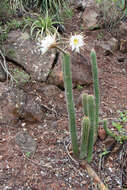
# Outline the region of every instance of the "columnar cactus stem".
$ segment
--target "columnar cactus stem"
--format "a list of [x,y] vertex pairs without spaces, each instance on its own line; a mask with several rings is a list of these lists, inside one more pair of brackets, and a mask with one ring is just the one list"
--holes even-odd
[[85,116],[88,116],[88,94],[87,93],[83,93],[82,98],[82,100],[83,112]]
[[96,55],[94,48],[91,52],[90,56],[91,58],[92,72],[93,76],[94,90],[95,99],[96,107],[96,132],[97,132],[99,117],[99,105],[100,101],[99,94],[99,87],[98,72],[97,62]]
[[89,134],[90,126],[90,122],[88,117],[84,116],[82,121],[82,125],[81,140],[80,155],[80,159],[82,159],[86,157],[87,156],[88,144]]
[[88,152],[87,161],[90,162],[91,162],[92,158],[93,149],[94,141],[95,124],[95,115],[96,117],[95,113],[96,115],[95,106],[95,102],[94,97],[93,95],[89,95],[88,98],[88,115],[90,122],[90,129],[89,133],[88,148]]
[[73,152],[75,156],[78,156],[79,153],[78,146],[77,134],[76,127],[76,122],[75,111],[73,98],[72,83],[71,64],[70,66],[71,62],[70,57],[70,55],[66,53],[67,54],[63,54],[63,74],[65,90],[67,106],[68,113],[69,119],[69,125],[71,138],[72,148]]

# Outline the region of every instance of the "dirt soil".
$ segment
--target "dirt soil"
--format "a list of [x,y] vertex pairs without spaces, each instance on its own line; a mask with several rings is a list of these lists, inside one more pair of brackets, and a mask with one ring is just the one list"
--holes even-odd
[[[43,94],[43,92],[39,90],[43,84],[31,81],[22,87],[27,93],[34,93],[35,96],[41,98],[43,104],[50,108],[52,107],[54,111],[47,110],[43,121],[39,123],[37,122],[19,121],[6,124],[0,124],[0,190],[94,190],[98,189],[96,182],[88,175],[87,171],[83,168],[69,156],[67,149],[70,142],[68,123],[68,119],[64,94],[63,90],[58,96],[49,97]],[[110,36],[105,30],[85,31],[82,30],[83,26],[79,11],[75,10],[75,16],[70,20],[68,19],[65,24],[66,32],[65,36],[67,36],[74,32],[82,32],[87,37],[85,49],[81,53],[89,59],[90,51],[93,47],[96,49],[99,71],[100,97],[101,98],[100,105],[100,117],[109,119],[109,128],[114,127],[110,124],[118,117],[117,109],[122,111],[127,110],[127,55],[116,51],[113,55],[105,56],[102,49],[96,46],[97,39],[100,33],[104,32],[103,40],[108,40]],[[94,147],[94,156],[92,161],[90,164],[93,169],[110,190],[118,190],[123,188],[127,188],[127,143],[121,144],[117,143],[107,136],[103,141],[99,137]],[[37,148],[33,156],[25,155],[15,141],[15,136],[19,131],[24,131],[30,134],[37,144]],[[87,91],[89,94],[93,93],[93,88],[91,84],[90,86],[85,86],[80,90],[76,88],[74,90],[74,98],[76,103],[77,125],[78,130],[80,130],[80,126],[82,115],[82,110],[79,101],[79,97],[83,91]],[[100,155],[106,146],[112,151],[104,157],[100,157]],[[123,62],[118,61],[119,58],[124,58]]]

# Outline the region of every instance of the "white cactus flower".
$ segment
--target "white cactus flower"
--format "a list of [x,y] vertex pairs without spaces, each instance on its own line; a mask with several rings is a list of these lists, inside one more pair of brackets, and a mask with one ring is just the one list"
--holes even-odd
[[75,35],[77,34],[73,35],[70,37],[69,44],[73,52],[74,51],[79,53],[80,52],[80,48],[84,45],[83,36],[81,34],[77,35]]
[[56,36],[54,35],[49,35],[44,38],[45,39],[40,40],[39,44],[40,50],[42,54],[46,53],[48,50],[56,46]]

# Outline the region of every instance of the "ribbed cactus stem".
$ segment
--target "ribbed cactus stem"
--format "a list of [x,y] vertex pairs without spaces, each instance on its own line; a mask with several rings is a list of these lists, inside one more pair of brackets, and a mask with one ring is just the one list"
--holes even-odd
[[76,127],[76,122],[75,111],[73,98],[72,81],[71,66],[71,62],[70,55],[68,54],[63,54],[63,74],[65,90],[66,100],[68,113],[69,121],[69,126],[71,138],[72,148],[72,150],[75,156],[78,156],[79,153],[78,146],[77,134]]
[[96,110],[96,130],[97,132],[99,117],[99,106],[100,102],[99,87],[98,72],[98,68],[97,63],[96,54],[94,49],[93,48],[90,55],[91,59],[92,71],[93,77],[94,91],[95,98]]
[[81,136],[81,140],[80,155],[80,159],[82,159],[86,157],[87,155],[88,144],[89,134],[90,126],[90,122],[88,117],[84,116],[82,122],[82,127]]
[[82,100],[83,112],[85,116],[88,116],[88,94],[87,93],[83,93],[82,98]]
[[87,161],[90,162],[91,162],[92,158],[93,149],[94,141],[95,124],[95,115],[96,117],[95,113],[96,115],[95,104],[95,100],[93,95],[89,95],[88,98],[88,115],[90,122],[90,129],[89,133],[88,148],[88,152]]

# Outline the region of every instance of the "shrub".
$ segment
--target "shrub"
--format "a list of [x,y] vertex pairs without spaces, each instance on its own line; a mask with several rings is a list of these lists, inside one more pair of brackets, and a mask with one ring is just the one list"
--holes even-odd
[[100,24],[111,32],[119,23],[126,15],[125,2],[125,0],[120,0],[122,1],[116,0],[96,0],[96,2],[98,6],[100,12],[99,23]]

